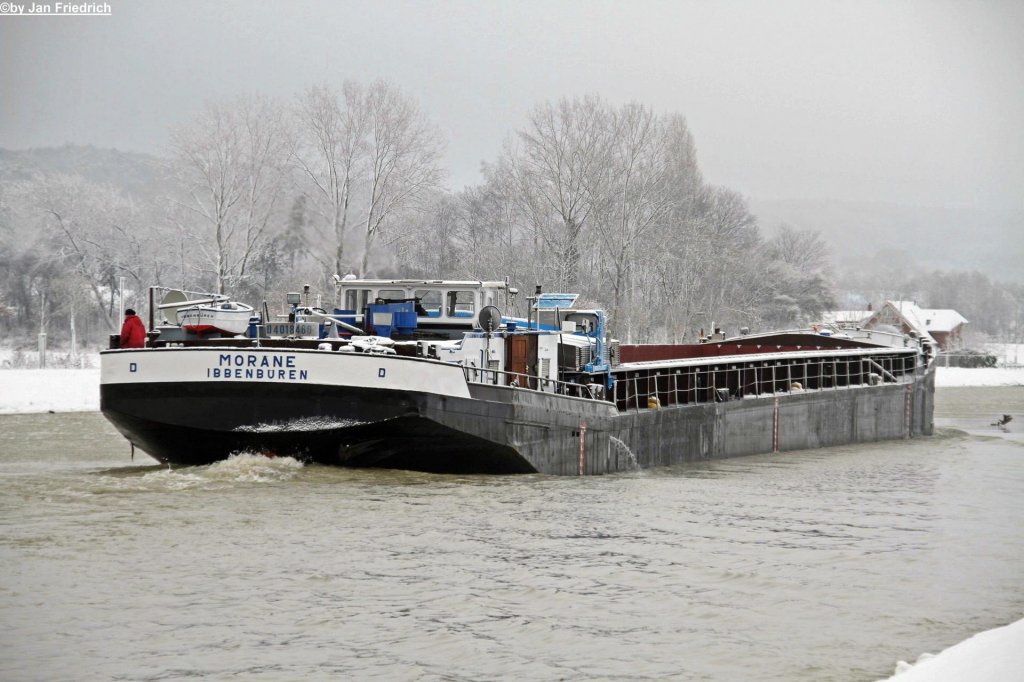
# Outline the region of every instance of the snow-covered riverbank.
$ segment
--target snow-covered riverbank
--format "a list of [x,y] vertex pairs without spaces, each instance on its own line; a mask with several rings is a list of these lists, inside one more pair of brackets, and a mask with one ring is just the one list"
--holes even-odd
[[0,414],[51,412],[97,411],[99,407],[99,369],[0,369]]
[[1024,679],[1024,656],[1021,652],[1024,641],[1024,619],[1010,625],[982,632],[941,652],[937,656],[922,655],[913,667],[901,661],[897,666],[897,674],[887,679],[896,682],[1010,682]]

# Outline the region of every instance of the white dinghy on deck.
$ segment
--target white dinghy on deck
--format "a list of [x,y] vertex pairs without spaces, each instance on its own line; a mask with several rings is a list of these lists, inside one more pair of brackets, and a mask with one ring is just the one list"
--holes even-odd
[[226,301],[199,305],[177,310],[177,322],[183,329],[200,334],[212,332],[231,335],[237,335],[244,334],[248,328],[250,320],[254,312],[253,307],[237,302]]

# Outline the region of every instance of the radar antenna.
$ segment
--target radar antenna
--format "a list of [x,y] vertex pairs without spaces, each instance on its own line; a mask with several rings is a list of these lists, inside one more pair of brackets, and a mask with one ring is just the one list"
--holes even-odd
[[501,314],[498,308],[492,305],[489,305],[482,308],[477,318],[477,325],[483,330],[488,333],[496,331],[501,325]]

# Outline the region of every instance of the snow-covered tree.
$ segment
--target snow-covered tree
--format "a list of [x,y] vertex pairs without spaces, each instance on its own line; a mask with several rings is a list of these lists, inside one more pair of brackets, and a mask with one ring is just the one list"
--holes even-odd
[[269,229],[289,186],[290,160],[294,150],[294,140],[280,102],[261,95],[247,95],[224,101],[208,103],[204,110],[185,126],[175,129],[171,136],[177,174],[187,198],[183,203],[196,220],[189,225],[199,269],[213,276],[220,294],[246,277],[248,269]]
[[[388,82],[378,81],[368,86],[348,81],[339,92],[327,86],[310,87],[298,100],[297,113],[302,141],[295,159],[305,181],[305,193],[316,216],[313,226],[320,238],[310,247],[313,253],[331,253],[331,258],[318,257],[337,274],[342,274],[357,263],[361,275],[366,273],[374,244],[389,227],[397,228],[393,219],[404,211],[414,209],[420,201],[427,201],[438,187],[442,176],[440,161],[443,148],[439,132],[420,110],[414,101]],[[357,238],[348,232],[355,227],[360,230],[361,256],[358,260],[348,257],[346,251]],[[395,229],[392,236],[401,237],[404,233]]]

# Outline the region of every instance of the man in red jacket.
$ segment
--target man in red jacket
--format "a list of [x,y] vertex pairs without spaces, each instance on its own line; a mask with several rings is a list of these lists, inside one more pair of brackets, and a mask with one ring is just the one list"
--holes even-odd
[[125,318],[120,335],[120,348],[143,348],[145,344],[146,333],[144,325],[140,318],[136,314],[134,310],[129,308],[125,312]]

